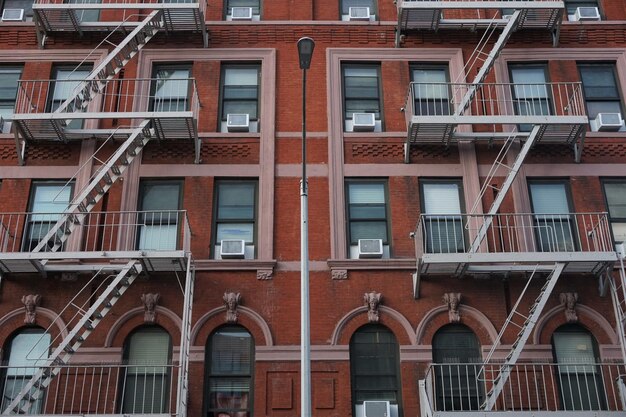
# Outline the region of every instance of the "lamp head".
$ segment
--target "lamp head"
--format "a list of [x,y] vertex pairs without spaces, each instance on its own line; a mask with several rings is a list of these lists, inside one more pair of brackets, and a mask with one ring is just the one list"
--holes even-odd
[[297,45],[298,50],[299,60],[300,69],[309,69],[313,52],[315,45],[314,39],[307,37],[303,37],[298,40]]

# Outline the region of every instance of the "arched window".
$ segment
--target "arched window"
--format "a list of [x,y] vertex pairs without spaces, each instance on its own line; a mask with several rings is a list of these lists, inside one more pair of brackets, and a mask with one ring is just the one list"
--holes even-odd
[[599,359],[597,343],[589,331],[578,325],[569,324],[560,327],[553,333],[552,340],[554,357],[557,364],[556,371],[560,393],[561,409],[566,410],[600,410],[606,408],[606,394],[603,387],[602,378],[598,365]]
[[364,401],[389,401],[391,410],[391,416],[401,416],[402,412],[399,406],[401,402],[401,396],[399,370],[399,346],[393,333],[387,328],[381,325],[368,324],[358,329],[354,334],[350,342],[350,358],[353,412],[353,416],[363,416]]
[[209,337],[205,362],[208,376],[205,390],[206,394],[205,406],[207,411],[205,415],[209,417],[252,417],[254,348],[254,341],[250,333],[241,326],[225,326],[219,328]]
[[[4,411],[37,371],[39,366],[43,365],[49,354],[49,348],[51,341],[50,335],[41,328],[27,328],[19,331],[12,336],[5,346],[5,354],[3,359],[7,366],[3,375],[3,384],[2,411]],[[29,414],[38,414],[42,412],[43,401],[45,396],[41,395],[37,400],[30,405]],[[19,405],[20,408],[29,403],[25,399]],[[33,388],[32,394],[37,389]]]
[[434,388],[436,399],[437,410],[444,411],[478,410],[482,402],[483,393],[482,384],[477,378],[482,361],[479,342],[472,330],[466,326],[458,324],[450,324],[439,329],[433,337],[432,347],[435,375]]
[[169,395],[171,360],[171,339],[169,334],[162,328],[155,326],[146,326],[136,330],[127,338],[124,348],[124,357],[126,365],[122,387],[122,396],[121,401],[123,413],[163,413],[167,411]]

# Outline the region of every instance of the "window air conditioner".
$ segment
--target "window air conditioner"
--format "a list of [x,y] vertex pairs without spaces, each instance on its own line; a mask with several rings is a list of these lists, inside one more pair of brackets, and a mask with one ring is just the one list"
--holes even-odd
[[626,259],[626,242],[618,242],[620,243],[616,243],[615,248],[617,253],[618,259]]
[[245,240],[221,240],[220,247],[220,254],[221,258],[226,259],[243,259],[245,256]]
[[592,119],[591,126],[593,131],[618,131],[622,128],[624,124],[624,120],[622,118],[621,113],[599,113],[593,121]]
[[357,132],[374,131],[375,127],[375,113],[353,113],[353,131]]
[[574,15],[574,21],[597,21],[601,20],[601,19],[598,7],[578,7]]
[[369,7],[349,7],[349,20],[352,21],[369,21],[370,19],[370,11]]
[[2,15],[2,21],[23,21],[24,19],[24,9],[4,9]]
[[390,417],[390,401],[364,401],[364,417]]
[[228,132],[249,132],[250,123],[249,120],[249,114],[227,114],[227,128]]
[[383,255],[383,243],[382,239],[358,239],[358,258],[381,258]]
[[231,12],[231,16],[232,20],[252,20],[252,7],[232,7]]

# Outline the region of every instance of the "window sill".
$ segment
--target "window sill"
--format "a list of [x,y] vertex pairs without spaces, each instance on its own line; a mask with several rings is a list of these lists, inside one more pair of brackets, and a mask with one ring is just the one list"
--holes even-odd
[[416,259],[408,258],[410,259],[329,259],[327,262],[332,274],[332,279],[339,280],[347,279],[349,270],[416,270]]
[[262,280],[267,280],[272,279],[277,260],[237,259],[231,260],[199,260],[195,261],[195,271],[245,271],[256,270],[257,274],[257,279]]
[[594,132],[589,131],[585,134],[587,139],[600,138],[619,138],[621,139],[626,138],[626,131],[619,132],[609,132],[611,131],[601,132],[598,131]]
[[202,139],[230,139],[228,140],[237,139],[258,139],[261,137],[261,133],[257,132],[234,132],[230,133],[226,132],[199,132],[198,136]]

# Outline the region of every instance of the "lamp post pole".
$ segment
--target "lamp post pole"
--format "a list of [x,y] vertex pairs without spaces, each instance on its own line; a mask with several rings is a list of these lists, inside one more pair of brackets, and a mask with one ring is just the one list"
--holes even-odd
[[312,38],[304,37],[297,41],[300,68],[303,72],[302,79],[302,176],[300,184],[301,210],[301,417],[311,417],[311,378],[310,355],[310,320],[309,297],[308,230],[308,187],[306,171],[306,73],[309,68],[315,44]]

